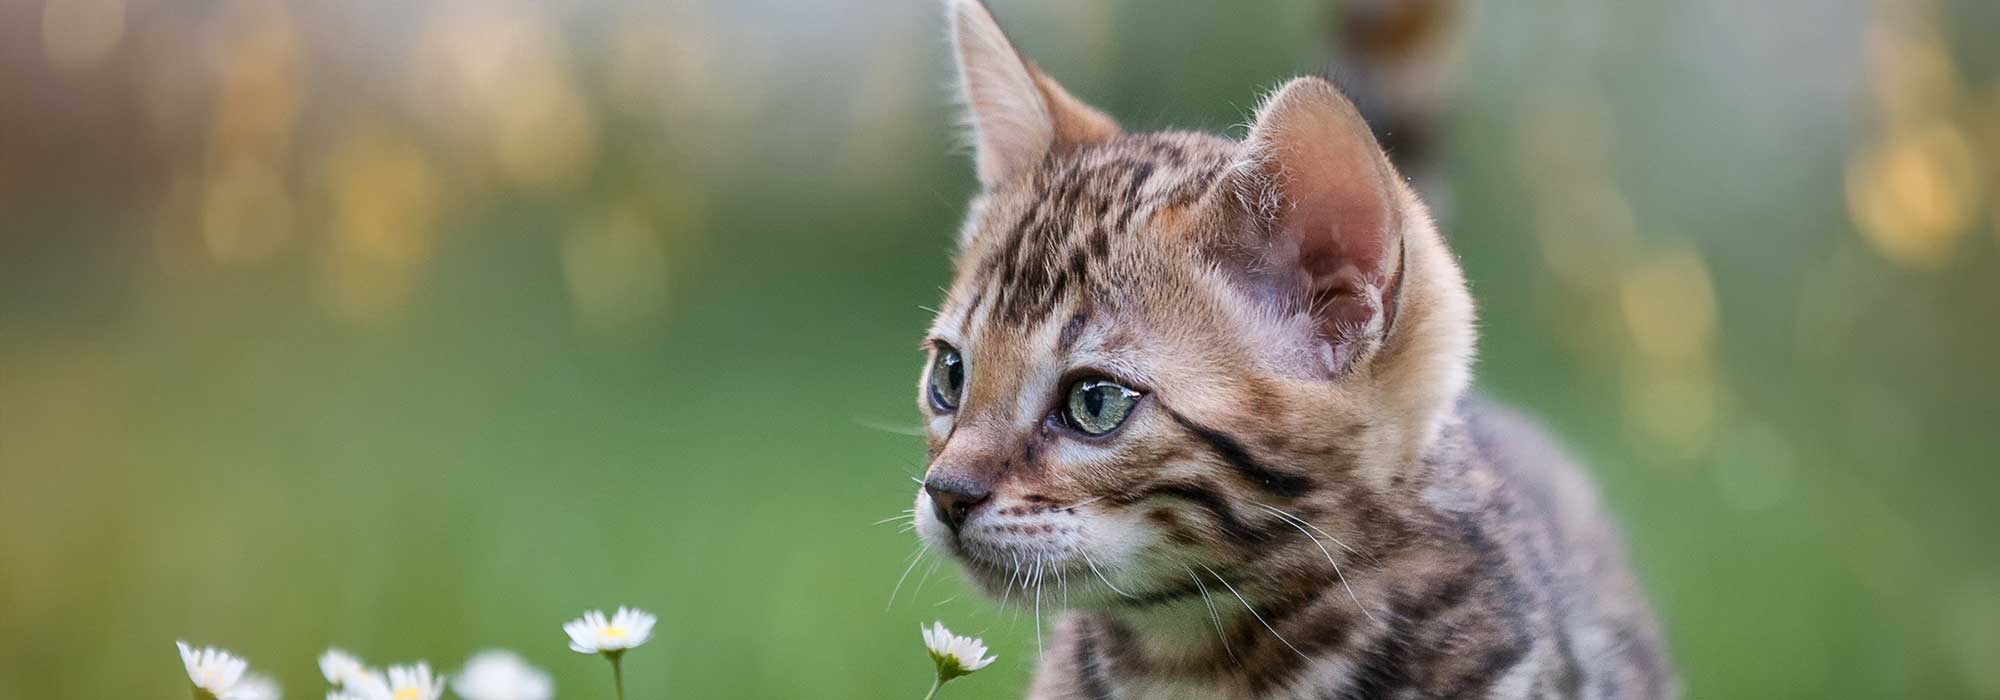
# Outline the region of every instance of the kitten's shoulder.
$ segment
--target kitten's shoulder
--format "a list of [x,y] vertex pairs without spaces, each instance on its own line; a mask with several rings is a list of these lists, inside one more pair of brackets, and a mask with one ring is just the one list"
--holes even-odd
[[1542,540],[1533,547],[1557,558],[1623,559],[1617,527],[1600,501],[1595,485],[1578,461],[1540,423],[1522,412],[1483,396],[1471,395],[1461,400],[1430,453],[1427,466],[1430,477],[1422,495],[1424,502],[1448,520],[1464,519],[1479,523],[1481,530],[1513,540]]
[[1480,528],[1501,542],[1515,575],[1557,583],[1545,592],[1556,631],[1566,640],[1568,658],[1587,662],[1585,697],[1626,698],[1673,698],[1678,692],[1657,620],[1632,569],[1619,526],[1603,504],[1591,475],[1541,423],[1516,409],[1476,395],[1461,401],[1454,426],[1457,439],[1444,441],[1449,457],[1425,496],[1439,510],[1456,510],[1483,524]]
[[1595,484],[1576,457],[1548,431],[1541,422],[1518,409],[1474,393],[1461,401],[1457,410],[1464,437],[1465,458],[1485,468],[1525,497],[1532,498],[1559,530],[1597,530],[1610,521],[1601,506]]

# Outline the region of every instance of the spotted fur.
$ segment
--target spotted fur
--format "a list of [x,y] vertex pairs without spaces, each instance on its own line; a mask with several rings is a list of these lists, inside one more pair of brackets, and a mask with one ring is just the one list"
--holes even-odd
[[[1657,627],[1614,531],[1579,470],[1528,421],[1467,395],[1474,336],[1472,303],[1459,268],[1419,198],[1396,172],[1352,104],[1325,80],[1301,77],[1269,97],[1245,141],[1186,131],[1128,135],[1021,59],[977,1],[952,0],[949,11],[983,188],[965,221],[955,275],[925,347],[963,356],[964,389],[949,405],[934,398],[929,372],[920,387],[930,463],[916,506],[918,534],[991,594],[1062,616],[1048,636],[1031,698],[1670,698],[1677,692]],[[1066,391],[1083,378],[1109,378],[1142,394],[1120,427],[1100,437],[1079,432],[1062,419]]]

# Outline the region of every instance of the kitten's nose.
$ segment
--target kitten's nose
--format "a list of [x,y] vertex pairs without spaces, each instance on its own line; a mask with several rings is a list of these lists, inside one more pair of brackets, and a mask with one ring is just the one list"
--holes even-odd
[[990,498],[992,494],[990,486],[958,476],[945,474],[931,477],[924,482],[924,488],[931,498],[936,516],[954,532],[958,531],[973,509]]

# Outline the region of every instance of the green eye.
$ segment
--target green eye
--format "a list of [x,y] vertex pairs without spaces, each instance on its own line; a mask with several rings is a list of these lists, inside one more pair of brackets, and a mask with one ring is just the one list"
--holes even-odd
[[1064,418],[1073,427],[1086,434],[1095,436],[1106,434],[1117,428],[1124,422],[1142,394],[1119,384],[1105,379],[1085,379],[1074,384],[1069,393]]
[[958,351],[947,345],[939,344],[935,354],[929,377],[929,394],[934,406],[940,411],[948,412],[957,409],[962,394],[965,377],[965,369],[963,360]]

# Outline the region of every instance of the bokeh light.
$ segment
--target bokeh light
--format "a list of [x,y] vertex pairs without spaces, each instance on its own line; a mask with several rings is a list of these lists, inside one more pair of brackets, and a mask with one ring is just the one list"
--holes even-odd
[[[952,236],[975,185],[950,104],[948,57],[936,4],[762,0],[393,2],[30,0],[0,4],[0,629],[0,697],[147,697],[175,690],[174,638],[227,644],[279,675],[291,697],[318,697],[312,657],[332,643],[381,659],[428,658],[443,668],[486,646],[510,646],[552,671],[565,697],[607,693],[593,667],[570,666],[555,627],[584,607],[637,603],[663,618],[633,697],[918,697],[925,660],[908,642],[916,622],[941,618],[994,644],[1003,664],[951,688],[955,698],[1019,698],[1034,651],[1033,622],[996,608],[920,557],[898,602],[883,609],[915,542],[873,522],[907,508],[921,441],[876,426],[911,426],[917,341],[948,272]],[[1468,2],[1438,150],[1453,196],[1437,211],[1480,300],[1479,390],[1538,414],[1593,467],[1662,613],[1691,697],[2000,698],[2000,561],[1990,419],[2000,407],[2000,80],[2000,17],[1989,0],[1703,3]],[[1041,67],[1133,129],[1198,128],[1236,133],[1265,89],[1322,65],[1326,30],[1317,3],[989,2]]]
[[105,61],[117,50],[125,35],[125,0],[47,0],[42,12],[41,37],[45,53],[51,65],[70,70],[89,68]]

